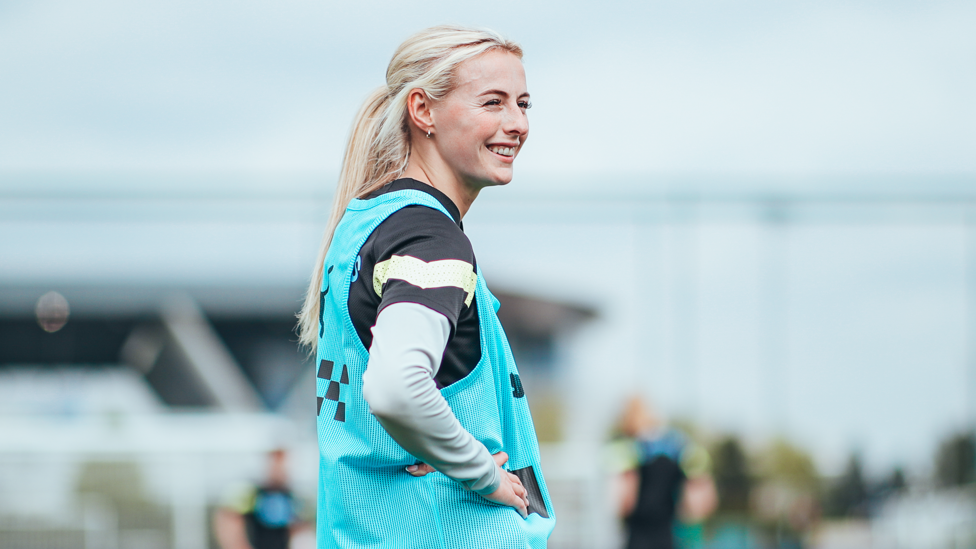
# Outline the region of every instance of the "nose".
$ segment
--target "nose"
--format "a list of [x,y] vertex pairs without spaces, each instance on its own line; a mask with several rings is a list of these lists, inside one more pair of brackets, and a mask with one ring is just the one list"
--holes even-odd
[[521,137],[526,135],[529,129],[527,115],[516,103],[506,110],[508,115],[504,125],[504,130],[506,134],[515,137]]

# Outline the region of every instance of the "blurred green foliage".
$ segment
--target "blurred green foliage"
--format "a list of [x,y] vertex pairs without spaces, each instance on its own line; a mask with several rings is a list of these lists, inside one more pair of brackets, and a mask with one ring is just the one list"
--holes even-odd
[[866,518],[868,514],[868,486],[864,478],[863,467],[859,454],[855,453],[850,456],[843,473],[830,484],[825,493],[823,500],[823,507],[824,515],[831,518]]
[[776,439],[762,452],[756,458],[757,471],[760,477],[784,484],[797,491],[814,493],[819,489],[820,478],[812,459],[806,452],[790,444],[785,439]]
[[938,486],[945,487],[962,486],[976,481],[976,436],[971,432],[964,432],[952,436],[941,444],[937,451],[935,459],[935,479]]
[[727,436],[718,441],[712,449],[713,475],[719,498],[718,513],[747,514],[750,509],[750,495],[753,487],[754,481],[749,465],[749,461],[738,439],[731,436]]

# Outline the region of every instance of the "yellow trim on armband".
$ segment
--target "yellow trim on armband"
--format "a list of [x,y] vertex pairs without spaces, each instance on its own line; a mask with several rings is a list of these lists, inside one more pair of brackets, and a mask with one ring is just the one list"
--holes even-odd
[[375,264],[373,272],[373,287],[376,294],[381,297],[383,285],[390,279],[398,279],[423,289],[446,287],[457,287],[466,293],[465,306],[469,306],[473,298],[477,280],[477,276],[471,264],[462,260],[450,259],[427,262],[411,256],[402,256],[394,255],[388,260]]

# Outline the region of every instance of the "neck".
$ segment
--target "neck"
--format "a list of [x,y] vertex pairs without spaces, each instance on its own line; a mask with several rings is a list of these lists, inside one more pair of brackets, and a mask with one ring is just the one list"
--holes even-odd
[[473,187],[460,180],[445,166],[441,166],[434,163],[426,162],[422,156],[412,154],[401,177],[408,177],[430,185],[447,195],[458,208],[461,217],[463,218],[480,192],[481,187]]

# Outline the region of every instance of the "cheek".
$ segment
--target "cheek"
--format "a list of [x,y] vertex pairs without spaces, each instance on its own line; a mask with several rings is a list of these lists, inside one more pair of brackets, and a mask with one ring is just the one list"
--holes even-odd
[[475,158],[479,156],[484,148],[487,142],[494,134],[492,127],[476,117],[471,117],[466,120],[460,121],[452,128],[451,148],[457,156],[465,158]]
[[443,156],[447,162],[463,172],[478,171],[484,162],[487,153],[486,144],[497,134],[498,124],[496,118],[487,113],[474,110],[465,106],[445,109],[440,120]]
[[482,144],[495,135],[499,125],[498,126],[497,120],[490,116],[473,117],[470,122],[472,126],[471,130],[473,135],[477,135]]
[[483,142],[490,139],[498,125],[494,117],[489,113],[484,112],[479,109],[460,107],[449,109],[450,123],[452,132],[458,140],[468,142],[479,141]]

